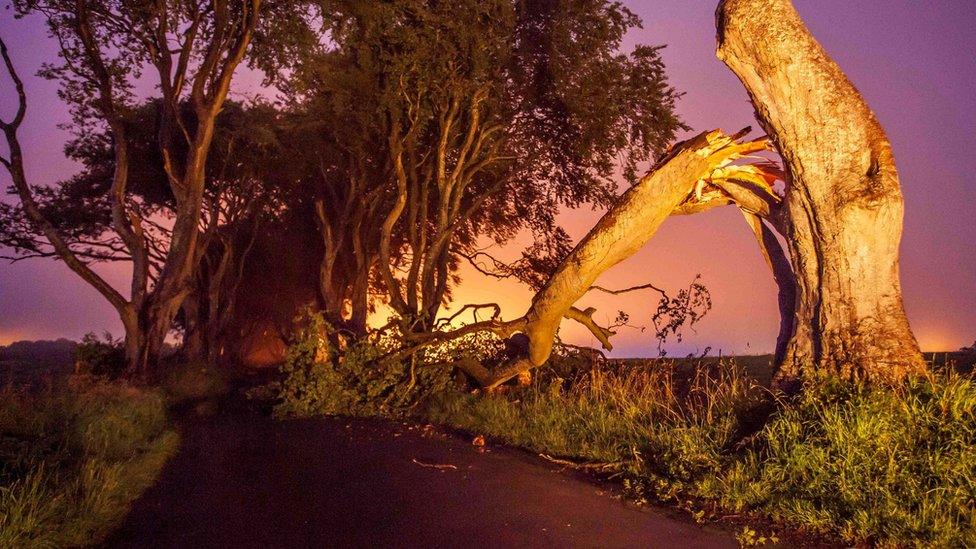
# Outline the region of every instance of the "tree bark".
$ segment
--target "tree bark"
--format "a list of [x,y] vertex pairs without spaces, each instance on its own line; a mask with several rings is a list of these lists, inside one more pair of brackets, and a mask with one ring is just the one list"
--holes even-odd
[[182,345],[180,351],[183,359],[190,363],[199,363],[205,361],[208,357],[208,316],[208,304],[204,303],[200,288],[198,288],[184,300],[181,306],[184,332]]
[[749,93],[758,118],[783,157],[789,176],[784,204],[785,234],[797,283],[791,338],[786,346],[777,377],[782,383],[824,374],[892,382],[925,370],[926,366],[905,315],[899,280],[899,248],[903,219],[903,201],[891,147],[879,122],[851,82],[811,35],[789,0],[723,0],[717,8],[718,56],[738,76]]
[[[778,215],[767,216],[765,222],[761,216],[742,210],[742,213],[753,232],[765,260],[770,269],[777,287],[777,298],[780,317],[780,326],[777,336],[774,354],[774,365],[780,365],[785,357],[793,331],[793,318],[796,305],[796,281],[790,261],[787,250],[777,237],[777,233],[782,234],[781,230],[774,231],[772,227],[782,226],[782,223],[774,223],[770,219],[780,220]],[[783,211],[779,208],[777,213]]]

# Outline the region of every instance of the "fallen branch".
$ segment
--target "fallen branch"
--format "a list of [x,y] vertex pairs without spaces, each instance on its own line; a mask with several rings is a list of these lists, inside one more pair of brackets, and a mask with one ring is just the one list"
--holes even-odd
[[[776,177],[763,169],[764,165],[737,165],[733,162],[770,147],[766,138],[740,143],[736,141],[749,132],[748,128],[729,136],[717,131],[707,132],[678,145],[634,186],[629,189],[578,244],[535,296],[525,317],[526,323],[523,331],[530,339],[529,358],[533,367],[543,364],[549,357],[560,322],[566,316],[586,322],[586,316],[572,310],[575,303],[594,286],[597,278],[608,269],[636,253],[655,233],[664,220],[683,205],[709,202],[724,203],[736,199],[721,188],[731,189],[744,200],[751,197],[746,190],[770,195],[769,201],[775,201],[771,185]],[[608,333],[595,326],[588,326],[607,348]],[[750,201],[756,210],[761,210],[768,202]],[[748,187],[733,182],[748,182]]]
[[425,468],[431,468],[441,470],[448,470],[446,469],[458,470],[458,467],[452,464],[431,464],[420,461],[414,458],[412,461],[413,463]]
[[620,471],[623,467],[634,462],[631,461],[603,462],[576,462],[569,460],[555,458],[546,454],[538,454],[542,458],[556,464],[581,470],[605,472],[612,471]]
[[[732,162],[770,148],[768,138],[738,142],[750,130],[747,128],[730,136],[718,131],[707,132],[677,145],[637,184],[629,189],[577,245],[535,295],[526,314],[512,321],[501,321],[493,304],[470,305],[455,313],[455,319],[462,311],[489,308],[495,313],[491,319],[473,323],[451,330],[409,335],[410,345],[388,355],[383,359],[400,359],[425,347],[474,333],[487,331],[505,339],[520,331],[529,339],[527,353],[491,370],[471,359],[458,361],[455,365],[474,379],[487,392],[511,379],[545,363],[551,353],[561,321],[565,318],[580,322],[599,340],[604,349],[612,350],[613,327],[601,327],[593,319],[593,308],[579,309],[573,305],[590,290],[619,295],[630,291],[652,289],[667,297],[662,290],[649,284],[616,291],[595,285],[596,279],[608,269],[634,254],[654,235],[661,223],[677,211],[688,213],[705,209],[712,205],[738,204],[754,216],[770,215],[779,201],[771,186],[781,175],[769,162],[741,165]],[[478,255],[491,257],[477,252],[468,259],[477,266]]]

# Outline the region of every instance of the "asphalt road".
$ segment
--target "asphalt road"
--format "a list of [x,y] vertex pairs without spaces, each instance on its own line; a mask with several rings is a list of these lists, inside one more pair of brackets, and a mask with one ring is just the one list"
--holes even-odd
[[526,453],[492,445],[480,450],[466,437],[445,434],[434,429],[386,421],[326,419],[278,421],[253,413],[234,413],[183,422],[181,450],[166,466],[158,483],[138,499],[124,524],[107,543],[108,547],[372,547],[737,547],[729,531],[698,525],[658,509],[639,508],[610,495],[609,488]]

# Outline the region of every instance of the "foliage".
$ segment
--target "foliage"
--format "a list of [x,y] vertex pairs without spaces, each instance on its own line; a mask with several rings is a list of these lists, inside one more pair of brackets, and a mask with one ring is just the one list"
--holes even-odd
[[110,333],[105,332],[103,340],[93,333],[86,334],[75,348],[75,373],[115,379],[125,370],[125,357],[122,340],[113,338]]
[[302,322],[303,326],[287,353],[286,361],[282,368],[285,375],[278,394],[280,401],[274,411],[279,417],[325,415],[361,416],[366,415],[397,415],[407,412],[430,395],[445,388],[450,381],[450,367],[445,364],[425,363],[421,355],[405,360],[385,358],[397,347],[392,337],[375,332],[368,337],[349,341],[342,340],[333,327],[318,313],[307,312]]
[[131,501],[153,482],[166,459],[174,452],[178,438],[167,426],[164,400],[159,393],[115,384],[98,383],[69,390],[49,389],[42,393],[18,392],[8,388],[0,396],[0,547],[54,547],[79,546],[98,542],[123,518]]
[[633,182],[636,166],[663,152],[682,125],[674,113],[675,92],[667,82],[659,49],[643,46],[624,51],[624,36],[641,21],[620,3],[601,0],[558,0],[550,2],[487,0],[355,2],[336,0],[325,2],[329,37],[325,47],[296,56],[278,84],[292,100],[294,155],[282,172],[292,172],[302,199],[315,200],[324,248],[322,295],[333,325],[342,326],[346,310],[362,324],[365,287],[383,292],[411,331],[429,329],[450,292],[461,263],[488,240],[502,244],[523,231],[534,237],[518,266],[549,273],[571,248],[568,236],[554,221],[560,208],[611,204],[617,196],[621,171]]
[[748,526],[745,526],[740,532],[736,534],[736,539],[739,543],[741,547],[748,547],[761,546],[770,543],[775,544],[779,542],[779,538],[774,534],[767,536],[760,533]]
[[[687,364],[661,363],[653,367],[617,365],[613,369],[597,368],[569,381],[552,376],[536,386],[503,395],[472,396],[447,393],[427,409],[428,418],[547,454],[616,465],[623,472],[625,487],[638,500],[662,500],[695,511],[696,517],[706,517],[723,510],[743,516],[758,515],[814,533],[840,537],[846,542],[884,545],[971,546],[976,542],[976,381],[953,373],[914,380],[900,389],[834,383],[810,386],[796,401],[770,400],[759,387],[728,366],[687,371]],[[752,533],[741,534],[754,544],[771,535]],[[764,424],[762,410],[774,404],[777,411]]]
[[[258,100],[247,104],[227,100],[215,121],[212,151],[207,157],[204,209],[205,225],[241,223],[243,217],[261,214],[273,204],[273,188],[267,170],[278,144],[275,136],[277,111],[265,102]],[[40,210],[50,219],[79,256],[93,262],[132,260],[119,236],[113,232],[110,189],[116,165],[111,132],[106,130],[88,129],[65,144],[65,156],[82,166],[79,172],[53,186],[39,186],[35,191]],[[155,218],[155,223],[148,225],[146,237],[152,239],[155,247],[165,250],[175,212],[175,198],[170,188],[160,148],[159,135],[163,108],[161,99],[154,98],[132,106],[123,120],[129,159],[127,191],[132,195],[132,206],[144,218]],[[13,248],[20,257],[49,256],[54,253],[38,229],[31,225],[20,205],[2,204],[0,208],[0,243]],[[180,124],[189,127],[196,125],[196,116],[188,102],[180,105]],[[179,144],[178,151],[185,155],[186,144]],[[157,256],[152,267],[159,269]]]

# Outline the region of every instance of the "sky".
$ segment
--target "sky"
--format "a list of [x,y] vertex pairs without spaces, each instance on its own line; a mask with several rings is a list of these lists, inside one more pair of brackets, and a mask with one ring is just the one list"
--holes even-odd
[[[971,344],[976,337],[976,129],[976,4],[973,0],[793,0],[811,30],[857,86],[886,129],[894,149],[906,203],[901,269],[905,304],[912,327],[924,350],[945,351]],[[665,346],[671,356],[691,353],[756,354],[772,351],[778,326],[775,285],[749,230],[735,209],[725,208],[694,216],[669,219],[645,248],[604,275],[598,283],[609,288],[652,282],[675,292],[700,274],[714,301],[713,310],[680,341]],[[753,110],[739,81],[715,56],[714,0],[623,0],[645,23],[627,38],[627,48],[639,43],[668,46],[662,51],[673,87],[684,93],[677,110],[694,132],[718,128],[731,132],[755,123]],[[61,263],[45,260],[0,263],[0,345],[16,340],[63,337],[78,338],[88,331],[122,333],[113,308]],[[76,169],[61,154],[67,134],[57,126],[68,119],[53,84],[32,76],[42,63],[55,57],[56,49],[39,18],[16,20],[0,6],[0,30],[27,85],[30,103],[21,139],[26,152],[28,177],[36,183],[53,183]],[[658,353],[651,331],[642,331],[657,303],[653,295],[628,294],[620,297],[589,295],[579,305],[596,307],[599,322],[612,320],[620,309],[629,313],[636,328],[622,328],[615,338],[614,356],[649,356]],[[521,315],[530,303],[531,293],[515,284],[487,280],[467,271],[457,294],[459,302],[498,301],[507,319]],[[565,213],[559,220],[577,240],[593,225],[602,213],[586,210]],[[564,322],[563,337],[574,344],[596,344],[583,328]],[[242,74],[235,84],[240,94],[259,92],[257,74]],[[0,86],[0,111],[8,118],[15,105],[7,82]],[[108,269],[107,276],[121,287],[126,283],[123,269]],[[4,172],[0,184],[10,184]]]

